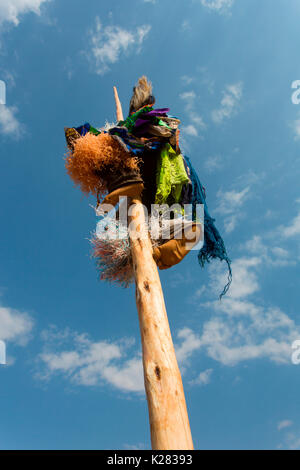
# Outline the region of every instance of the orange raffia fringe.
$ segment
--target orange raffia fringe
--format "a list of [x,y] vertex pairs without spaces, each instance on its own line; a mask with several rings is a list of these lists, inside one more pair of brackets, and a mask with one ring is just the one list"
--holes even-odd
[[65,163],[67,172],[76,185],[78,185],[84,193],[103,196],[107,193],[107,178],[121,173],[125,169],[138,171],[138,159],[121,147],[121,146],[113,137],[106,133],[102,133],[98,135],[87,133],[86,135],[77,139],[74,143],[74,149],[69,151],[67,154]]

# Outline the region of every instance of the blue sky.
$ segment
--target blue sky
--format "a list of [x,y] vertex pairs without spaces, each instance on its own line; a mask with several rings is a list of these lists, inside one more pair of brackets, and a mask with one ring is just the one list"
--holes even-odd
[[217,261],[201,270],[193,252],[181,264],[161,274],[169,320],[182,375],[195,447],[199,449],[300,449],[300,409],[299,405],[300,365],[292,364],[292,342],[300,339],[299,282],[300,240],[300,105],[292,103],[292,83],[300,78],[299,49],[298,45],[300,8],[299,0],[170,0],[90,1],[88,6],[76,0],[0,0],[0,77],[7,85],[6,105],[0,104],[1,186],[0,340],[7,342],[7,366],[0,365],[0,449],[127,449],[150,448],[147,408],[143,388],[139,330],[133,287],[124,289],[98,281],[87,240],[97,224],[93,198],[85,198],[67,177],[64,167],[65,142],[63,128],[88,122],[97,127],[115,119],[112,86],[117,85],[126,114],[133,85],[143,73],[152,80],[158,107],[171,107],[171,113],[181,119],[181,142],[185,153],[190,157],[206,190],[209,210],[224,239],[233,264],[233,283],[230,291],[220,304],[218,297],[226,277],[226,265]]

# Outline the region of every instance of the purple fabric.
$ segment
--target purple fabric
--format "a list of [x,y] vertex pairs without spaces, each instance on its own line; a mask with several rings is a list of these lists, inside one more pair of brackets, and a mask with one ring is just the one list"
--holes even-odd
[[163,109],[158,109],[142,114],[141,117],[138,118],[135,124],[135,128],[137,128],[149,122],[148,116],[149,117],[158,117],[167,115],[167,112],[171,109],[169,108],[161,108]]
[[154,110],[147,112],[149,113],[145,113],[145,115],[154,116],[160,115],[164,115],[168,113],[170,110],[170,108],[162,108],[160,109],[152,109]]
[[169,108],[164,108],[160,109],[155,109],[149,112],[142,114],[140,118],[138,118],[135,124],[134,134],[138,136],[146,136],[143,134],[147,134],[147,128],[151,122],[151,118],[155,117],[166,116],[168,111],[171,109]]

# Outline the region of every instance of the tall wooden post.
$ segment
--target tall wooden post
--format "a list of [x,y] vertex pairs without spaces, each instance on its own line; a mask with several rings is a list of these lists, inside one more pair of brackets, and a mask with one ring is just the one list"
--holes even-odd
[[116,113],[117,121],[120,121],[124,119],[123,117],[123,113],[121,103],[119,99],[118,92],[117,93],[117,89],[114,85],[113,89],[114,91],[114,95],[116,107]]
[[135,277],[136,287],[136,302],[138,311],[142,346],[145,389],[148,403],[152,448],[156,450],[193,450],[193,445],[187,410],[182,381],[176,358],[166,311],[164,299],[157,267],[152,255],[152,246],[145,220],[143,206],[140,200],[133,200],[129,210],[129,232]]
[[[152,255],[152,246],[149,235],[142,203],[140,199],[131,201],[129,212],[129,233],[136,285],[136,300],[139,318],[142,345],[145,388],[148,404],[152,449],[159,450],[193,450],[193,445],[182,381],[176,357],[167,316],[163,294],[157,267]],[[122,108],[116,87],[114,87],[117,121],[123,120]]]

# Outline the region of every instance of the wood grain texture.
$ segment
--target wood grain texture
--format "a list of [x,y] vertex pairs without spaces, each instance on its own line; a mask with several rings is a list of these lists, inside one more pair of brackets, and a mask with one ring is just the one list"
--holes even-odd
[[146,394],[148,403],[151,436],[152,450],[193,450],[193,445],[186,404],[181,376],[178,366],[167,316],[163,294],[158,271],[152,255],[152,246],[146,226],[143,208],[140,200],[136,200],[131,203],[129,214],[129,232],[136,284],[136,300],[139,318],[143,356],[144,378]]

